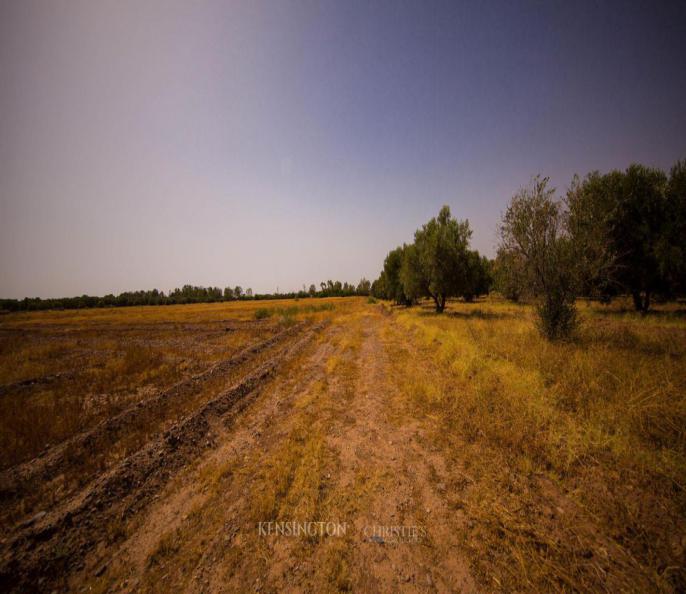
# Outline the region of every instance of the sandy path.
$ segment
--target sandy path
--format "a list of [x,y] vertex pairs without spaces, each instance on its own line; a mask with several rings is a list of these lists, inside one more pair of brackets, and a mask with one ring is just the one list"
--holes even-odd
[[400,424],[392,421],[392,387],[388,380],[388,356],[384,348],[381,335],[384,325],[392,323],[392,318],[376,314],[367,316],[361,326],[362,342],[359,354],[360,368],[352,405],[348,411],[354,420],[352,427],[333,432],[329,443],[341,456],[341,480],[339,488],[351,488],[355,471],[361,470],[362,480],[373,485],[366,506],[352,522],[359,536],[353,559],[359,568],[357,583],[360,590],[383,592],[414,591],[467,592],[474,591],[467,564],[457,547],[457,538],[452,538],[444,519],[450,512],[429,477],[444,463],[426,447],[421,425],[414,419],[404,418]]

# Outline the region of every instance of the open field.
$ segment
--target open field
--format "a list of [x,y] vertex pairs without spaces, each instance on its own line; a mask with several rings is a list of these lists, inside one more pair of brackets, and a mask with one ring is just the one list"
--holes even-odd
[[[444,315],[433,314],[429,305],[405,309],[356,297],[11,314],[0,317],[0,587],[4,591],[185,592],[517,592],[677,592],[686,590],[686,314],[676,305],[663,305],[644,317],[614,305],[580,305],[581,327],[573,342],[548,343],[538,335],[531,307],[492,300],[473,303],[450,302]],[[345,527],[340,533],[293,536],[261,532],[262,521],[333,522]],[[412,527],[410,533],[378,532],[374,527]]]

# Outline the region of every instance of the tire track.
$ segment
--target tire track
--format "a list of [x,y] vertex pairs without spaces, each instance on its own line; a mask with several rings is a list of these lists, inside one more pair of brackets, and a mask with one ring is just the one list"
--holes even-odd
[[251,345],[232,357],[216,364],[200,374],[190,377],[147,399],[134,404],[114,416],[104,420],[92,428],[74,436],[54,446],[39,456],[29,461],[3,471],[0,475],[0,501],[21,498],[36,481],[46,481],[60,474],[71,463],[69,451],[94,451],[106,444],[111,444],[118,440],[135,418],[143,414],[152,414],[185,396],[197,393],[206,381],[220,374],[224,374],[244,364],[260,353],[278,344],[302,330],[304,322],[302,322],[280,332],[268,339]]
[[55,584],[68,573],[82,566],[85,554],[99,542],[105,541],[108,546],[122,538],[122,534],[104,534],[104,527],[114,521],[122,522],[144,509],[172,475],[213,445],[210,438],[210,421],[218,419],[236,407],[242,400],[265,384],[285,362],[298,354],[311,339],[319,325],[294,342],[284,346],[272,357],[228,390],[220,394],[157,438],[97,479],[84,490],[38,520],[32,525],[20,530],[9,542],[3,543],[0,561],[0,587],[5,591],[44,591],[48,584]]

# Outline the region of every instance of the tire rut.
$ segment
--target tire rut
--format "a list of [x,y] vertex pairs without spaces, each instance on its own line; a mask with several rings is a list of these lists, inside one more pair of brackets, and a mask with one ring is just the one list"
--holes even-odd
[[82,566],[85,554],[99,542],[106,541],[108,545],[121,539],[123,534],[107,535],[106,528],[111,521],[122,522],[144,509],[174,473],[213,446],[210,431],[210,421],[221,417],[231,410],[247,396],[265,384],[285,362],[298,354],[322,326],[316,326],[296,341],[281,348],[275,355],[228,390],[220,394],[93,482],[82,491],[29,526],[22,529],[8,542],[3,543],[0,561],[0,587],[6,591],[44,591],[49,583],[55,583],[68,573]]
[[303,328],[302,322],[276,334],[268,339],[251,345],[232,357],[218,363],[201,373],[186,379],[151,397],[133,404],[116,415],[101,422],[92,428],[74,436],[54,446],[36,458],[3,471],[0,475],[0,501],[13,500],[22,497],[35,482],[49,480],[54,476],[59,475],[70,462],[68,451],[92,451],[104,444],[110,444],[117,440],[135,418],[143,413],[152,413],[157,409],[168,406],[169,402],[194,393],[200,390],[204,382],[220,374],[224,374],[244,364],[257,355],[299,332]]

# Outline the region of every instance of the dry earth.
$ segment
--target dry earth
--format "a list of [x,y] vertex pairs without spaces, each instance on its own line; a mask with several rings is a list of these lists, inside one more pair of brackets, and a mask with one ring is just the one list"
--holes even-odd
[[[115,414],[42,451],[32,459],[5,468],[0,476],[4,529],[0,552],[0,586],[4,591],[165,592],[468,592],[504,590],[496,577],[483,576],[484,549],[479,564],[473,561],[478,518],[463,504],[474,481],[452,444],[450,454],[433,439],[441,426],[434,414],[421,415],[403,398],[397,344],[402,340],[405,357],[422,361],[429,375],[433,362],[415,346],[385,306],[356,302],[324,315],[302,316],[299,322],[273,328],[206,366],[123,407]],[[139,434],[134,447],[115,457],[97,454],[115,447],[138,417],[161,419],[155,430]],[[71,453],[76,447],[99,456],[98,466],[81,465],[84,480],[62,484],[66,468],[76,463]],[[562,514],[572,507],[556,486],[535,478],[548,506]],[[278,533],[276,525],[267,522],[310,522],[320,533],[295,536]],[[24,391],[27,382],[9,388]],[[208,328],[200,325],[200,341]]]

